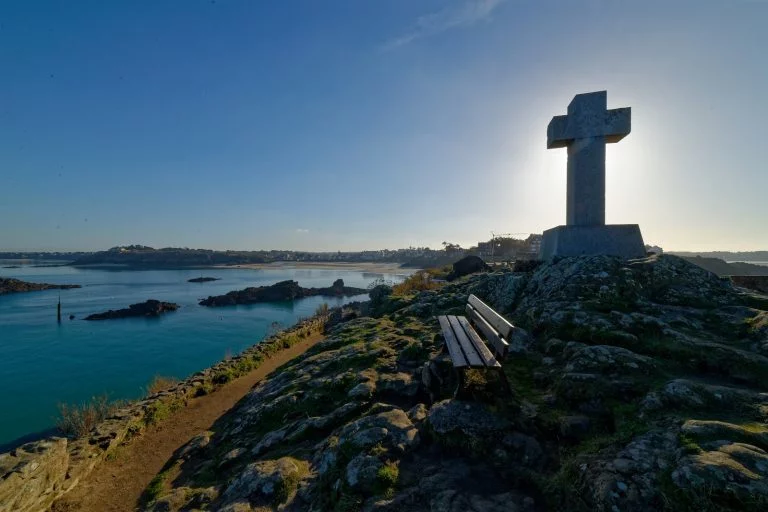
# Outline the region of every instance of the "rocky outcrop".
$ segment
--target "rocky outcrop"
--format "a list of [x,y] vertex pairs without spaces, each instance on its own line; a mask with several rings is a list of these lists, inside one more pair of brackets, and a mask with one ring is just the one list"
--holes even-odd
[[201,275],[201,277],[189,279],[188,282],[193,283],[200,283],[209,282],[219,280],[222,278],[208,277],[202,277]]
[[289,301],[312,296],[324,296],[335,297],[361,295],[367,293],[365,289],[350,287],[346,287],[342,279],[337,279],[330,287],[322,288],[302,288],[296,281],[288,280],[268,286],[246,288],[238,291],[232,291],[222,296],[211,296],[201,301],[200,305],[212,307],[228,306],[242,304],[251,304],[265,302],[276,302]]
[[0,454],[0,512],[35,511],[46,510],[62,490],[69,465],[69,454],[67,448],[67,438],[55,438],[25,444],[6,454]]
[[[161,504],[187,489],[190,496],[210,487],[210,467],[228,461],[214,488],[223,493],[234,482],[254,482],[255,492],[237,502],[240,511],[266,506],[289,510],[598,510],[762,510],[767,505],[768,397],[762,376],[768,373],[768,297],[746,292],[704,270],[673,256],[655,256],[639,260],[593,257],[565,259],[519,272],[505,271],[469,275],[436,289],[402,297],[385,285],[371,290],[370,318],[352,318],[328,329],[326,340],[255,388],[214,432],[204,453],[183,462],[184,475]],[[462,314],[469,293],[474,293],[528,333],[503,365],[513,393],[508,396],[495,374],[468,371],[461,400],[452,399],[456,380],[433,316],[440,314]],[[276,468],[288,452],[293,460],[295,487],[275,498],[260,490],[263,468]],[[233,502],[218,497],[209,504],[212,508],[233,506]],[[307,464],[307,473],[294,471],[299,462]],[[182,510],[191,504],[177,504],[170,510]]]
[[27,282],[11,278],[0,278],[0,295],[6,294],[54,289],[67,290],[65,289],[81,288],[81,285],[76,285],[64,284],[60,285],[56,284],[36,283]]
[[452,264],[452,272],[447,276],[448,280],[452,280],[474,273],[489,270],[488,265],[480,257],[473,255],[469,255],[457,261]]
[[177,304],[150,299],[142,303],[133,304],[126,308],[118,310],[109,310],[106,312],[89,315],[84,319],[91,321],[135,317],[155,317],[165,313],[177,310],[179,307]]

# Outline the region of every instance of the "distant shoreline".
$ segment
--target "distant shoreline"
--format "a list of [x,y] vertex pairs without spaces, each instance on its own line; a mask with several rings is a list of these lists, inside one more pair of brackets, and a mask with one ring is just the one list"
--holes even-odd
[[237,265],[215,265],[209,268],[225,269],[229,268],[252,269],[307,269],[330,270],[346,270],[377,273],[410,274],[419,269],[408,267],[403,267],[398,263],[347,262],[272,262],[270,263],[236,264]]
[[279,262],[208,265],[172,266],[142,266],[113,263],[97,263],[77,265],[66,264],[57,266],[71,266],[75,268],[88,269],[139,270],[175,270],[234,269],[251,269],[255,270],[270,269],[304,269],[357,271],[374,273],[410,275],[421,268],[415,267],[404,267],[399,263],[349,262],[296,262],[283,261]]

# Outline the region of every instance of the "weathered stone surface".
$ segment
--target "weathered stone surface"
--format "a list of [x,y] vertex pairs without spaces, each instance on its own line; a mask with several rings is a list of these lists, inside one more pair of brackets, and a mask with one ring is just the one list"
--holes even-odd
[[372,491],[377,479],[378,471],[382,468],[384,464],[378,457],[363,455],[358,455],[348,463],[345,474],[347,484],[354,490],[368,492]]
[[471,494],[461,492],[457,490],[449,489],[438,493],[430,502],[430,510],[435,512],[439,511],[454,512],[514,512],[533,511],[535,502],[530,498],[523,499],[511,493],[506,493],[493,495]]
[[567,362],[565,372],[597,372],[607,374],[622,374],[633,373],[648,374],[652,372],[654,368],[653,358],[639,355],[627,349],[608,345],[598,345],[590,346],[575,342],[569,342],[565,347],[563,355]]
[[646,255],[644,243],[639,226],[635,224],[626,224],[624,225],[604,225],[588,226],[574,225],[560,226],[544,231],[541,249],[541,258],[546,261],[550,261],[557,257],[571,257],[597,255],[606,255],[630,259],[635,258],[641,258]]
[[384,373],[380,374],[378,379],[375,384],[375,388],[380,392],[389,392],[394,394],[412,397],[418,393],[419,389],[419,382],[415,380],[410,374],[402,372],[392,374],[390,373]]
[[69,454],[67,450],[67,440],[63,438],[52,438],[26,444],[9,453],[0,455],[0,512],[35,512],[47,509],[62,489],[69,464]]
[[228,485],[222,495],[222,499],[228,504],[246,501],[257,502],[271,502],[277,494],[286,491],[290,494],[295,491],[297,482],[306,471],[302,468],[301,463],[289,457],[283,457],[277,460],[256,462],[248,465],[242,473]]
[[469,402],[457,400],[444,400],[434,405],[430,410],[427,421],[435,436],[439,439],[444,439],[449,442],[458,442],[466,446],[471,451],[482,451],[487,443],[492,439],[500,435],[510,426],[508,422],[489,411],[484,405],[474,402]]
[[768,499],[768,454],[762,449],[752,445],[726,441],[718,441],[715,449],[684,457],[673,472],[672,477],[675,484],[694,493],[715,493],[735,496],[746,503],[766,503]]
[[633,511],[656,510],[662,502],[661,491],[661,480],[666,470],[672,466],[677,457],[678,440],[676,432],[665,432],[661,430],[654,430],[635,439],[618,452],[608,457],[601,457],[578,464],[579,480],[575,485],[586,485],[590,492],[589,496],[595,510],[608,512],[616,510]]
[[209,431],[206,431],[194,437],[180,450],[179,455],[180,457],[185,458],[198,453],[203,450],[209,445],[213,432]]
[[384,446],[400,452],[404,452],[413,448],[420,442],[418,430],[402,409],[392,407],[382,412],[361,418],[348,424],[340,430],[338,436],[341,443],[348,442],[360,448],[368,448],[380,443]]
[[[219,493],[217,489],[212,487],[201,489],[194,489],[186,487],[178,487],[157,500],[148,508],[148,512],[167,512],[179,510],[206,510],[211,503],[217,498]],[[249,505],[243,504],[241,506],[249,508],[241,510],[251,510]]]

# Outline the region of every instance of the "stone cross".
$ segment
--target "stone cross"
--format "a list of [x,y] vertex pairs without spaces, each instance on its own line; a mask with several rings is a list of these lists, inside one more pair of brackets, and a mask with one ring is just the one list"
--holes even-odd
[[607,110],[607,91],[600,91],[576,95],[569,105],[567,115],[553,117],[547,128],[547,149],[566,147],[568,152],[567,175],[567,214],[566,225],[571,226],[605,226],[605,143],[616,143],[631,132],[631,108],[623,108]]

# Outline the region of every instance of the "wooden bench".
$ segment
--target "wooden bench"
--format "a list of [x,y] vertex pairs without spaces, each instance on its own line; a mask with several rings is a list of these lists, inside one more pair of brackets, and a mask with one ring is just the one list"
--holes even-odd
[[[446,347],[459,377],[456,392],[457,396],[463,386],[464,378],[464,370],[469,368],[497,371],[507,392],[512,392],[500,363],[506,358],[509,347],[508,339],[514,329],[513,325],[474,295],[470,295],[466,309],[467,317],[450,315],[438,317]],[[493,352],[488,348],[479,335],[475,328],[482,332],[493,348]]]

